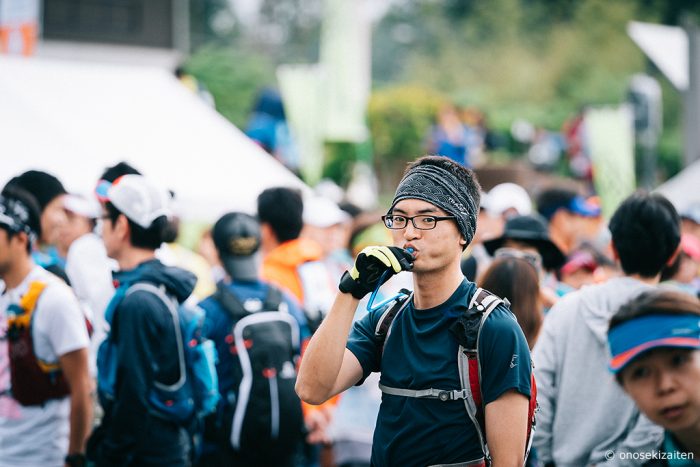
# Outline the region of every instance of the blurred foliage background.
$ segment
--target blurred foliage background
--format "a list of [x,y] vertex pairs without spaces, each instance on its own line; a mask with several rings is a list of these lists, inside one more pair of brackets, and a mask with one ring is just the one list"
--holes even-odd
[[[678,25],[685,14],[700,14],[700,2],[693,0],[406,0],[393,2],[373,28],[372,63],[373,91],[369,105],[368,118],[375,165],[380,175],[424,152],[425,135],[440,105],[449,101],[463,107],[476,107],[486,115],[490,129],[506,138],[514,119],[526,119],[536,126],[556,131],[584,105],[623,103],[632,73],[647,72],[658,79],[663,89],[664,129],[658,151],[660,172],[665,179],[681,169],[681,100],[678,93],[627,36],[626,25],[631,20]],[[193,53],[184,68],[205,84],[214,96],[218,110],[239,127],[244,127],[256,92],[262,85],[275,85],[275,66],[285,63],[315,63],[318,59],[323,0],[264,0],[254,26],[239,19],[224,0],[203,0],[191,3]],[[351,157],[356,152],[341,145],[329,145],[327,168],[336,179],[343,176],[342,164],[334,159]],[[507,145],[507,157],[519,158],[518,147]]]

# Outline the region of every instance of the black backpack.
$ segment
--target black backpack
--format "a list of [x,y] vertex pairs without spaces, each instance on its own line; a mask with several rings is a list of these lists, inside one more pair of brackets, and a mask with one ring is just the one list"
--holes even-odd
[[300,331],[298,323],[289,313],[281,292],[271,285],[263,303],[258,300],[246,301],[245,305],[226,285],[220,283],[214,297],[233,318],[233,324],[226,338],[229,348],[229,352],[221,352],[219,364],[229,366],[229,377],[221,377],[222,385],[227,391],[221,396],[225,401],[220,433],[233,449],[249,458],[284,458],[293,454],[301,441],[303,432],[303,418],[300,400],[294,389],[297,374],[295,362],[300,351]]

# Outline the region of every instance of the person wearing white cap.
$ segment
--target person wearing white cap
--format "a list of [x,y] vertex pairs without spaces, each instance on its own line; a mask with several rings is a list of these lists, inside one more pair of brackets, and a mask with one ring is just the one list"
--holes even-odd
[[338,281],[346,269],[352,266],[353,261],[348,250],[352,217],[340,208],[337,204],[326,198],[317,196],[304,200],[303,218],[304,226],[301,233],[301,237],[311,239],[320,245],[323,250],[324,260],[331,275],[333,285]]
[[61,255],[66,258],[65,272],[75,293],[93,324],[93,333],[91,337],[90,368],[92,376],[96,375],[96,352],[107,332],[104,313],[108,304],[114,293],[114,287],[112,281],[112,272],[116,267],[116,263],[108,258],[101,238],[94,231],[96,222],[102,212],[97,200],[70,194],[63,197],[63,207],[66,213],[66,221],[59,230],[57,246]]
[[532,202],[526,190],[522,186],[508,182],[496,185],[487,193],[482,193],[476,233],[474,239],[462,260],[461,267],[464,274],[468,279],[473,281],[487,270],[493,259],[484,246],[483,242],[499,237],[503,232],[506,220],[513,216],[530,214],[532,210]]
[[113,183],[107,191],[101,230],[107,254],[118,262],[120,270],[114,276],[118,288],[105,313],[110,329],[98,352],[98,394],[105,415],[88,442],[87,457],[97,465],[153,465],[188,466],[191,441],[186,427],[159,411],[164,402],[157,399],[155,388],[169,387],[182,378],[183,372],[180,352],[182,335],[172,313],[174,303],[182,304],[192,293],[197,277],[182,269],[163,265],[155,256],[155,250],[161,245],[169,220],[169,194],[141,175],[124,175]]

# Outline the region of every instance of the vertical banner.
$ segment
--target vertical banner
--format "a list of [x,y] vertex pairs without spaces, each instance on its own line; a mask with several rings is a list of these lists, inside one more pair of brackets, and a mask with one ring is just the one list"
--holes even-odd
[[591,156],[593,167],[593,181],[596,190],[601,199],[602,210],[604,217],[609,218],[622,201],[636,189],[634,158],[634,131],[633,127],[634,117],[632,109],[627,105],[617,107],[605,107],[588,109],[585,114],[585,128],[586,140]]
[[323,130],[323,89],[325,80],[323,70],[317,65],[282,65],[277,68],[277,77],[288,123],[293,137],[297,144],[300,157],[300,171],[305,181],[313,186],[321,179],[323,168],[323,143],[324,139]]
[[18,54],[29,56],[33,54],[36,44],[38,34],[39,14],[39,0],[0,0],[0,54]]
[[366,0],[324,0],[324,16],[321,35],[320,62],[327,76],[326,86],[324,90],[325,117],[323,123],[325,127],[324,132],[326,141],[352,142],[359,143],[364,142],[369,135],[365,122],[371,82],[371,27]]

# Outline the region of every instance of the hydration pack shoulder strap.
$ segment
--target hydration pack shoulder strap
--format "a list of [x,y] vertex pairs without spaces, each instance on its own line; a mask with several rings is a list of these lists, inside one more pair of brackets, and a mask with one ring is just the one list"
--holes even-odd
[[275,288],[271,283],[268,287],[268,291],[264,301],[263,308],[261,308],[265,311],[276,311],[280,310],[283,302],[283,295],[279,288]]
[[179,314],[177,309],[179,304],[175,298],[167,295],[163,286],[159,287],[153,284],[145,282],[141,282],[129,286],[124,296],[127,296],[138,291],[146,291],[158,297],[166,306],[172,317],[176,340],[179,370],[180,375],[177,381],[170,385],[166,385],[154,380],[154,385],[158,388],[167,391],[176,391],[186,383],[186,362]]
[[375,328],[375,336],[380,346],[380,357],[383,353],[385,343],[391,331],[392,325],[395,319],[406,307],[412,299],[413,293],[404,288],[399,291],[404,294],[398,298],[395,303],[384,311],[380,317]]
[[223,282],[219,282],[214,297],[233,318],[237,320],[249,314],[240,300]]

